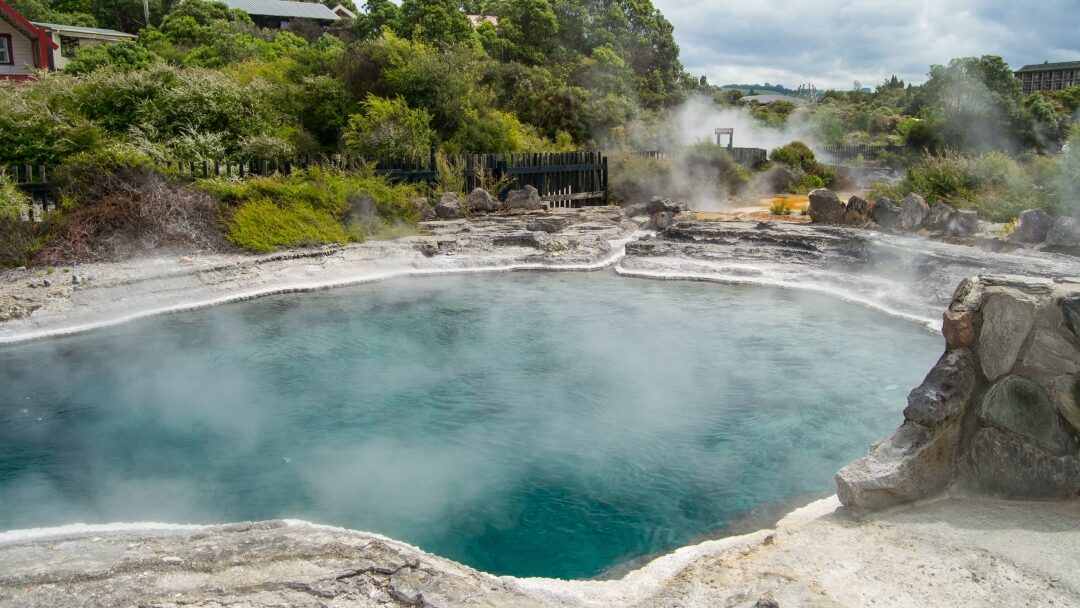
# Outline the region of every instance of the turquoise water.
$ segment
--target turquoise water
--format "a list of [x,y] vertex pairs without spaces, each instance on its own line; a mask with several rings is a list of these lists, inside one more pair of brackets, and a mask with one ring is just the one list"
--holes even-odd
[[942,349],[941,341],[922,328],[826,297],[773,289],[623,278],[604,272],[491,274],[414,279],[276,297],[148,319],[75,336],[0,348],[0,530],[80,522],[143,521],[206,523],[290,517],[382,533],[498,574],[588,577],[633,558],[683,545],[762,505],[833,489],[833,473],[899,424],[907,390],[918,383]]

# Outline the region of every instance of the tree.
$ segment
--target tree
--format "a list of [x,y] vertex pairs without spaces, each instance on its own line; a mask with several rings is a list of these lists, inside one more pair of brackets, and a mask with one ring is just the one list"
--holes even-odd
[[475,33],[460,4],[454,0],[402,0],[400,7],[400,17],[397,24],[399,34],[404,37],[426,42],[433,45],[444,46],[475,41]]
[[432,144],[434,133],[430,128],[431,116],[425,109],[411,109],[402,97],[387,99],[369,95],[362,105],[362,113],[351,116],[343,136],[347,149],[360,154],[366,158],[394,157],[424,154]]
[[400,10],[397,5],[390,0],[367,0],[364,12],[358,14],[354,27],[358,39],[365,40],[378,37],[384,28],[395,29],[400,17]]
[[558,39],[559,29],[558,20],[549,0],[504,0],[497,7],[499,19],[498,32],[499,36],[508,42],[509,58],[533,64],[541,63],[549,57]]
[[1022,108],[1023,98],[1019,82],[1001,57],[993,56],[954,58],[947,66],[936,65],[931,67],[930,78],[922,88],[925,104],[924,113],[938,131],[945,146],[960,150],[983,152],[991,150],[1016,150],[1019,136],[1030,128],[1030,118]]

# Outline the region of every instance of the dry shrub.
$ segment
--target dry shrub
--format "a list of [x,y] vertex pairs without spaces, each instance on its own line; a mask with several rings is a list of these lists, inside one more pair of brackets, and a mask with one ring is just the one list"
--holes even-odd
[[65,214],[58,236],[39,253],[35,261],[40,264],[58,265],[97,261],[117,261],[149,253],[160,254],[187,254],[213,252],[229,249],[216,219],[216,200],[207,193],[187,187],[183,183],[144,169],[135,169],[102,176],[95,185],[92,197],[81,197],[87,203],[77,203],[73,210]]

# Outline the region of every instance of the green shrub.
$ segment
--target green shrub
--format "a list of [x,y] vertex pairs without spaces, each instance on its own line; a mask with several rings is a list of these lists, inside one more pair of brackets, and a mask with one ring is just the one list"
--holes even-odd
[[816,164],[816,159],[812,150],[804,143],[800,141],[794,141],[783,146],[776,148],[771,151],[769,156],[772,161],[785,164],[793,168],[801,169],[805,171],[813,169]]
[[718,194],[733,194],[739,192],[751,178],[751,171],[733,160],[727,150],[708,141],[701,141],[683,150],[678,158],[691,184],[699,184],[706,188],[712,189]]
[[[369,236],[392,236],[412,228],[418,219],[418,212],[413,203],[420,190],[414,185],[393,183],[382,177],[364,173],[350,174],[331,169],[313,167],[296,171],[289,176],[256,177],[244,181],[223,179],[201,181],[198,185],[226,206],[224,214],[228,239],[241,247],[256,251],[267,251],[282,247],[329,242],[360,241]],[[266,203],[279,207],[279,213],[267,208]],[[261,234],[259,221],[268,221]]]
[[410,108],[403,98],[386,99],[369,94],[362,105],[362,113],[351,116],[343,134],[343,139],[348,150],[367,158],[395,157],[425,154],[434,141],[434,132],[430,129],[431,116],[426,110]]
[[30,197],[17,187],[12,182],[3,172],[0,172],[0,219],[16,221],[20,219],[25,210],[28,209],[31,202]]
[[264,197],[244,202],[227,221],[228,230],[225,237],[231,242],[247,250],[261,252],[270,252],[283,247],[291,247],[329,243],[346,243],[352,239],[343,226],[332,214],[325,210],[317,209],[300,202],[286,203],[274,203]]
[[64,72],[75,75],[84,74],[105,68],[123,72],[143,69],[158,61],[162,61],[160,57],[137,42],[130,40],[122,40],[114,43],[83,46],[78,48],[73,59],[65,66]]
[[644,202],[652,196],[669,193],[673,185],[673,164],[669,159],[644,157],[628,152],[614,152],[609,155],[609,197],[614,204],[626,205]]

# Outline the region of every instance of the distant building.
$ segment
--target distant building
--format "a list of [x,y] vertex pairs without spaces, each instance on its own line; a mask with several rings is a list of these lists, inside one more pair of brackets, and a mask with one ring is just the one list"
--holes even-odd
[[1023,93],[1028,94],[1038,91],[1044,91],[1059,90],[1080,85],[1080,60],[1071,62],[1049,63],[1027,65],[1014,73],[1020,81]]
[[324,24],[328,24],[341,20],[341,16],[323,4],[314,2],[301,2],[285,0],[222,0],[229,8],[239,10],[248,14],[254,23],[260,27],[275,29],[287,29],[293,20],[302,19],[310,20]]
[[357,16],[356,13],[341,4],[337,4],[331,11],[338,15],[340,19],[345,20],[355,20]]
[[24,80],[30,78],[35,70],[54,70],[53,61],[53,52],[58,48],[47,32],[31,23],[9,5],[0,0],[0,80]]
[[138,36],[114,30],[35,22],[34,25],[47,33],[52,41],[58,48],[52,52],[53,69],[62,70],[73,57],[78,48],[106,43],[113,43],[124,40],[135,40]]
[[479,27],[484,23],[489,23],[494,26],[498,26],[499,20],[497,16],[485,15],[466,15],[474,29]]

